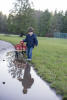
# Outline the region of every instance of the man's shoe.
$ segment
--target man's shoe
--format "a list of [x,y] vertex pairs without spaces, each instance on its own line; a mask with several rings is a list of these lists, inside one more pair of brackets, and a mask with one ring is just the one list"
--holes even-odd
[[31,61],[33,59],[29,59],[28,57],[27,61]]

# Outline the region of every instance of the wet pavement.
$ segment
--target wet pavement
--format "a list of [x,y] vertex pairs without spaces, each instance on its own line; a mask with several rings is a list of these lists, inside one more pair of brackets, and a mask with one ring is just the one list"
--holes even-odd
[[60,95],[56,95],[56,92],[52,89],[50,88],[48,84],[39,77],[36,73],[34,69],[31,65],[31,64],[28,63],[24,61],[23,57],[21,61],[21,59],[16,59],[15,56],[15,52],[14,52],[15,50],[13,46],[9,43],[8,42],[0,41],[0,100],[62,100],[62,97]]

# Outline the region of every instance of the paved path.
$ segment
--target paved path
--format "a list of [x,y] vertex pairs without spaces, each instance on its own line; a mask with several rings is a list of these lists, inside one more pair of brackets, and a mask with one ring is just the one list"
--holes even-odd
[[56,92],[50,88],[48,84],[41,79],[36,73],[33,68],[34,67],[29,66],[25,68],[27,69],[23,69],[22,66],[23,66],[22,62],[14,61],[14,64],[12,61],[13,54],[9,54],[6,58],[5,54],[6,52],[14,50],[13,46],[9,43],[8,42],[0,41],[0,100],[62,100],[61,97],[62,96],[56,95]]

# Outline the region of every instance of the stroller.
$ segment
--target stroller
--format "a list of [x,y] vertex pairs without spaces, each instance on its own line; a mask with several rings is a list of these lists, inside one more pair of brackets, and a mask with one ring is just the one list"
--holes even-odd
[[24,57],[26,55],[26,51],[27,47],[26,48],[26,43],[25,43],[22,41],[20,41],[20,43],[15,45],[15,50],[16,48],[15,53],[15,57],[17,57],[18,58],[21,53]]

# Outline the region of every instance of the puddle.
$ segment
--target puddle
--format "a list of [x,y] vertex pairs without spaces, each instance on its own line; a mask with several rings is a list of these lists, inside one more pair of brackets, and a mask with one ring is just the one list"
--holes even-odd
[[[41,79],[36,73],[32,66],[25,62],[21,62],[23,61],[19,59],[18,61],[15,57],[15,52],[8,52],[14,50],[13,46],[9,43],[5,42],[4,41],[2,46],[4,46],[5,44],[5,52],[4,52],[1,54],[0,52],[0,100],[62,100],[62,97],[60,95],[56,95],[55,91],[50,88],[48,84]],[[7,44],[9,48],[10,46],[10,49],[7,48]],[[2,53],[1,49],[2,51],[2,47],[0,49],[0,50]],[[1,42],[2,44],[2,41]]]

